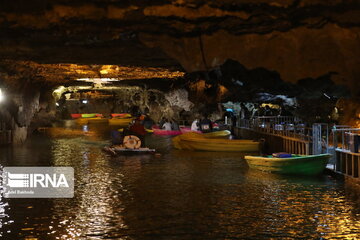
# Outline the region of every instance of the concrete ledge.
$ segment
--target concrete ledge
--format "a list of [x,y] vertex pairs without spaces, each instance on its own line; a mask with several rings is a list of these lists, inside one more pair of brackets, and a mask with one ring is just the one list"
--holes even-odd
[[336,171],[333,170],[333,168],[329,168],[329,167],[328,165],[325,169],[324,173],[333,177],[337,179],[344,180],[345,180],[345,176],[346,177],[343,173]]
[[351,192],[355,193],[360,196],[360,178],[355,178],[351,176],[343,174],[343,173],[336,171],[333,170],[333,168],[329,168],[329,166],[327,166],[327,168],[325,170],[325,174],[327,174],[339,180],[344,181],[345,187],[349,187],[351,190]]

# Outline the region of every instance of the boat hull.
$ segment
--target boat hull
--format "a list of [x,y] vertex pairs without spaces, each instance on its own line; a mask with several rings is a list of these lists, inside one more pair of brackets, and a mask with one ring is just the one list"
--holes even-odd
[[115,113],[111,114],[111,117],[114,118],[131,118],[132,117],[131,114],[125,113]]
[[126,126],[130,123],[131,123],[133,119],[131,118],[113,118],[108,120],[110,126],[111,125],[115,125]]
[[89,118],[77,118],[76,121],[76,123],[81,125],[86,124],[88,124]]
[[174,148],[186,150],[207,151],[232,152],[258,152],[261,143],[250,140],[233,140],[220,138],[227,132],[225,132],[221,134],[220,133],[219,138],[214,138],[214,135],[209,135],[212,137],[206,137],[206,134],[189,133],[178,136],[173,139]]
[[181,130],[182,134],[190,132],[194,132],[201,133],[201,131],[194,131],[190,129],[192,128],[188,127],[180,127],[180,132]]
[[206,141],[190,141],[186,140],[181,142],[180,145],[182,149],[194,150],[201,151],[209,151],[230,152],[258,152],[259,150],[259,143],[257,142],[250,142],[246,140],[243,141],[239,140],[225,140],[220,142],[218,141],[213,141],[218,139],[206,139]]
[[130,149],[123,147],[104,147],[103,150],[108,153],[109,153],[114,156],[128,154],[145,154],[154,153],[157,151],[154,149],[146,148]]
[[108,121],[108,119],[106,118],[96,117],[92,117],[94,118],[77,118],[76,121],[78,124],[82,124],[97,123],[107,123]]
[[232,133],[228,130],[220,130],[222,131],[217,131],[206,133],[203,134],[203,137],[208,138],[228,138],[231,134]]
[[89,119],[88,123],[108,123],[108,119],[104,118],[92,118],[94,119]]
[[81,117],[84,118],[92,118],[96,117],[96,114],[94,113],[92,114],[81,114]]
[[181,131],[171,130],[165,130],[153,128],[153,134],[158,135],[164,135],[173,136],[182,134],[182,132]]
[[80,117],[83,115],[79,114],[71,114],[72,119],[82,118]]
[[298,155],[297,157],[287,158],[264,157],[256,156],[245,156],[245,160],[246,160],[250,168],[276,173],[283,174],[309,175],[316,175],[321,174],[324,170],[328,161],[331,156],[330,154],[321,154],[319,155]]

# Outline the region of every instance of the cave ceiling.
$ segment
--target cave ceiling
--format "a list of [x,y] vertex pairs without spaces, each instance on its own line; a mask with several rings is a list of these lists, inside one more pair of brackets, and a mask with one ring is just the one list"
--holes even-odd
[[259,67],[278,72],[283,80],[293,82],[306,78],[315,78],[333,72],[333,81],[358,89],[360,85],[357,79],[360,74],[360,1],[329,0],[224,0],[220,1],[190,0],[135,0],[129,1],[101,0],[0,0],[0,77],[8,82],[30,78],[34,80],[56,83],[87,77],[116,77],[121,79],[172,78],[180,77],[186,72],[207,71],[221,65],[228,59],[236,60],[250,70]]

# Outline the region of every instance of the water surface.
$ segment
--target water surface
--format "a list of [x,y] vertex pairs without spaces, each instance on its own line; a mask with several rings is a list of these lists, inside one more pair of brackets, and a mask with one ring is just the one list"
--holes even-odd
[[[79,132],[67,132],[60,128],[46,134],[37,134],[30,138],[23,146],[0,149],[0,166],[72,166],[75,171],[75,197],[71,199],[0,199],[0,224],[2,239],[161,239],[355,239],[360,236],[360,213],[359,198],[350,190],[345,188],[343,183],[325,175],[318,177],[300,177],[280,176],[249,169],[241,154],[235,153],[193,152],[172,149],[171,138],[153,136],[147,137],[147,144],[158,149],[162,156],[153,155],[110,157],[100,149],[108,143],[109,129],[105,126],[78,127],[68,122],[64,125],[68,130],[75,129]],[[80,131],[88,132],[85,137]]]

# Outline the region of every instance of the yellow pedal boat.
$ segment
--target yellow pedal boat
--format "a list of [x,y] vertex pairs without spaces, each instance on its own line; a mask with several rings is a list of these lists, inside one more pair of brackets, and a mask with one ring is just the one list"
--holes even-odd
[[88,119],[88,123],[108,123],[109,119],[105,118],[97,117],[95,118],[90,118]]
[[91,118],[80,118],[76,119],[77,124],[84,125],[84,124],[95,123],[107,123],[108,121],[108,119],[106,118],[98,117],[95,117]]
[[180,149],[192,150],[205,151],[214,151],[235,152],[258,152],[260,148],[260,143],[252,140],[236,140],[219,138],[209,137],[204,134],[189,132],[190,133],[183,134],[173,138],[172,140],[175,148]]
[[108,120],[110,126],[111,125],[116,125],[125,126],[132,122],[133,120],[133,118],[112,118]]

